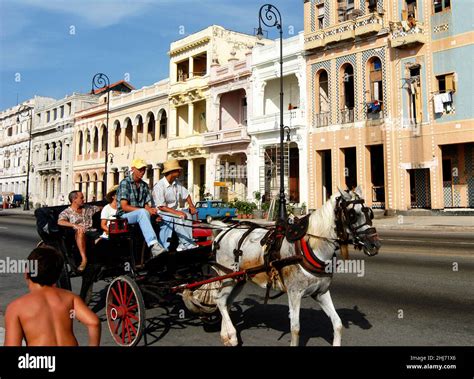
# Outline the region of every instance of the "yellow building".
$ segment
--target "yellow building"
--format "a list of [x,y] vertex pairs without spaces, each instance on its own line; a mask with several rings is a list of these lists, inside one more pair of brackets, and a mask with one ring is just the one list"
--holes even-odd
[[107,94],[100,94],[99,104],[95,106],[76,113],[75,138],[74,179],[76,189],[83,191],[88,201],[102,199],[107,190],[103,188],[105,163],[105,145],[107,136],[108,149],[107,182],[108,187],[119,183],[129,171],[131,162],[136,156],[144,159],[149,165],[144,180],[148,182],[151,188],[159,178],[161,164],[166,160],[168,119],[168,80],[164,80],[157,83],[130,92],[133,87],[124,82],[120,82],[122,86],[128,86],[128,92],[123,87],[119,91],[111,91],[109,112],[108,133],[106,128],[107,112]]
[[305,49],[307,53],[308,122],[310,126],[309,147],[310,182],[309,195],[309,208],[319,207],[336,189],[362,184],[367,204],[389,210],[406,210],[414,208],[474,207],[473,145],[474,137],[472,95],[474,80],[468,60],[461,57],[472,56],[474,35],[468,18],[469,6],[466,2],[403,0],[395,1],[309,0],[304,2]]
[[170,59],[170,89],[169,93],[170,109],[170,133],[168,143],[168,157],[180,160],[184,170],[183,181],[196,201],[205,193],[213,191],[209,186],[214,181],[214,177],[206,178],[211,173],[209,158],[209,146],[204,144],[204,134],[217,129],[213,126],[208,124],[208,116],[214,113],[213,107],[218,106],[211,97],[210,84],[210,78],[211,64],[225,63],[232,59],[245,61],[247,52],[257,41],[256,37],[224,29],[223,27],[214,25],[184,38],[171,44],[169,53]]

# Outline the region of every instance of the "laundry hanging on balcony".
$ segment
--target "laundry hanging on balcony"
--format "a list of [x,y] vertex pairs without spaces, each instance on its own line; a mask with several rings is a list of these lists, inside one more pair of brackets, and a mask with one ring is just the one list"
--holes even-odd
[[445,109],[445,103],[447,107],[451,107],[452,99],[451,93],[447,92],[444,93],[441,93],[433,95],[434,112],[440,114],[438,113],[443,113]]

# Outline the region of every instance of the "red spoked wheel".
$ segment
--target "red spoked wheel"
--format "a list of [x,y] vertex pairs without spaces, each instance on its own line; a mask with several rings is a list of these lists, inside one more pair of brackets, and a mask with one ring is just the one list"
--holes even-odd
[[113,280],[109,286],[106,299],[106,307],[107,323],[111,334],[118,345],[131,347],[137,345],[141,338],[145,327],[145,307],[143,297],[139,288],[135,281],[131,278],[127,276],[120,276]]

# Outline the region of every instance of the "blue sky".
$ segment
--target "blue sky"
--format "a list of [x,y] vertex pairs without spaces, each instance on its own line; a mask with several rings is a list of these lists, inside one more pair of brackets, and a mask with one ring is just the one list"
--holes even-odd
[[[265,3],[251,0],[10,0],[0,0],[0,111],[13,106],[36,95],[52,97],[59,99],[74,92],[89,92],[93,75],[98,72],[106,73],[112,82],[124,79],[128,73],[131,83],[137,88],[151,84],[168,77],[169,63],[167,54],[170,43],[213,24],[244,33],[252,33],[258,24],[258,9]],[[272,2],[282,13],[285,36],[303,30],[303,0],[276,0]],[[278,38],[277,30],[269,29],[269,38]]]

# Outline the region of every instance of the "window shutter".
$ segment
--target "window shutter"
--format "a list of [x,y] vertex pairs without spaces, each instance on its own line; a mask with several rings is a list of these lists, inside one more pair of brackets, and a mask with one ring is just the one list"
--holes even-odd
[[454,80],[454,74],[449,74],[445,76],[445,80],[446,92],[455,92],[456,90],[455,86],[456,84]]
[[371,82],[378,81],[382,81],[382,70],[379,70],[375,71],[371,71],[370,74],[370,80]]
[[408,17],[408,10],[404,10],[406,9],[402,10],[402,21],[407,21]]
[[415,116],[417,124],[422,122],[422,98],[421,87],[419,83],[415,83],[415,96],[416,114]]

